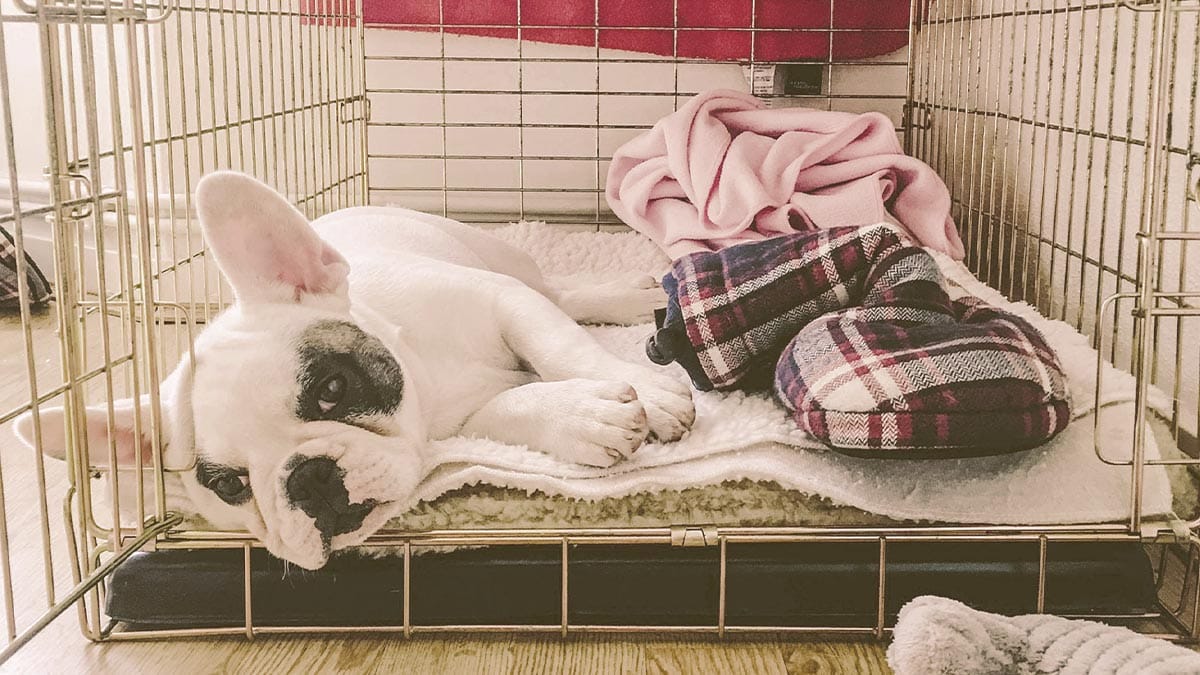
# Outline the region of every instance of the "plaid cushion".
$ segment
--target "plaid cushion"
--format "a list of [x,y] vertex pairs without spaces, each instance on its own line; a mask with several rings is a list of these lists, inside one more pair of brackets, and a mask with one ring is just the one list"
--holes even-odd
[[[15,242],[10,234],[0,227],[0,266],[0,309],[8,309],[19,308],[20,302],[17,269],[18,254]],[[28,286],[28,304],[37,305],[47,302],[51,297],[50,285],[33,260],[26,253],[25,257]]]
[[1070,418],[1070,403],[1062,366],[1039,332],[1023,319],[968,298],[951,302],[942,288],[936,262],[921,249],[911,248],[885,258],[871,273],[862,307],[832,313],[808,325],[789,343],[776,368],[775,394],[801,428],[835,448],[866,454],[917,456],[981,454],[1024,449],[1044,443],[1065,428]]
[[775,366],[781,351],[802,327],[826,313],[859,304],[868,273],[878,259],[910,246],[899,228],[882,224],[868,227],[843,227],[783,236],[734,246],[715,252],[698,252],[678,259],[662,281],[669,298],[664,321],[646,346],[651,359],[659,363],[679,362],[689,374],[697,389],[767,389],[773,381]]

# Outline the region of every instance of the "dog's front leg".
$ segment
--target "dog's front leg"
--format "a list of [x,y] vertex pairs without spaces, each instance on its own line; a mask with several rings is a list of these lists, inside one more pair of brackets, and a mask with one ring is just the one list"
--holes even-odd
[[497,311],[503,336],[510,349],[545,381],[550,382],[579,378],[624,382],[632,385],[645,408],[651,433],[661,441],[679,440],[695,420],[695,411],[689,386],[681,381],[644,366],[628,363],[609,353],[582,328],[546,297],[524,286],[507,287],[499,294]]
[[460,433],[466,436],[486,438],[514,445],[522,445],[579,464],[606,467],[632,455],[645,440],[649,429],[646,410],[629,383],[581,379],[572,379],[553,382],[535,382],[504,391],[488,402],[466,422]]

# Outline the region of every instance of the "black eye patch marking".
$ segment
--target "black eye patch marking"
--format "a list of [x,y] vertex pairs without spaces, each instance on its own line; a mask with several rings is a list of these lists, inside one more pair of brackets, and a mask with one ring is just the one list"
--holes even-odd
[[201,458],[196,460],[195,469],[195,475],[200,484],[213,492],[226,503],[236,506],[247,502],[252,496],[252,491],[248,479],[248,473],[247,469],[212,463]]
[[393,414],[400,404],[404,382],[400,366],[382,342],[349,322],[327,320],[311,324],[299,337],[297,347],[300,368],[297,377],[301,390],[295,405],[295,415],[305,421],[334,420],[352,423],[367,417]]

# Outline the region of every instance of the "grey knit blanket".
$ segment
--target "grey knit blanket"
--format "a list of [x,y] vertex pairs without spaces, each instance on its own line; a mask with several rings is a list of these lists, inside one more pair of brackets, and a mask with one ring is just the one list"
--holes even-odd
[[1016,675],[1054,673],[1069,675],[1181,675],[1200,672],[1200,654],[1163,640],[1143,636],[1125,628],[1043,614],[1008,617],[975,610],[957,601],[933,596],[923,596],[914,599],[901,609],[888,652],[888,662],[898,675],[909,675],[941,673],[958,675],[993,674]]

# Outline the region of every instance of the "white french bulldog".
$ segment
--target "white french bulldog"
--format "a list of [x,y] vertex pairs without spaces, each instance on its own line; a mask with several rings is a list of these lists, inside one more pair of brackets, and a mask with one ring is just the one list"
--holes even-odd
[[[332,551],[362,542],[394,513],[386,505],[405,502],[422,476],[422,451],[428,441],[459,434],[523,445],[581,464],[608,466],[634,453],[650,434],[666,442],[680,438],[695,420],[690,390],[683,382],[614,357],[597,343],[576,322],[632,323],[648,320],[663,294],[651,278],[563,290],[551,289],[530,257],[480,230],[447,219],[397,208],[361,207],[332,212],[311,224],[279,194],[246,175],[225,171],[204,177],[196,191],[197,210],[209,249],[235,292],[235,302],[201,333],[194,346],[195,363],[184,360],[162,385],[164,459],[167,466],[194,466],[177,477],[193,511],[217,527],[250,530],[274,554],[311,570],[323,566]],[[113,442],[120,465],[132,464],[140,451],[149,467],[150,439],[134,437],[134,401],[116,403],[114,428],[109,429],[106,407],[88,409],[86,426],[92,465],[105,464]],[[63,410],[41,411],[43,450],[49,455],[64,458]],[[32,445],[32,420],[28,414],[17,421],[17,434]]]

